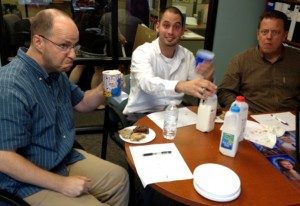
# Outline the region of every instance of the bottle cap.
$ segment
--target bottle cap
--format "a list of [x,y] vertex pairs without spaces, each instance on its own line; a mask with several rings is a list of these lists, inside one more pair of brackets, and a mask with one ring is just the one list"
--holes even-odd
[[239,107],[234,105],[234,107],[233,105],[230,109],[231,112],[236,112],[236,113],[240,112],[240,108]]
[[236,100],[240,102],[244,102],[245,100],[244,96],[238,96],[237,95]]

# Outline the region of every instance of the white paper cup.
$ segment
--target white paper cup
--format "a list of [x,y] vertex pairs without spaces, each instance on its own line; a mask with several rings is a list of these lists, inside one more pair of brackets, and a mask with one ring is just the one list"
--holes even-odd
[[212,52],[208,50],[198,50],[196,56],[196,61],[195,66],[199,66],[197,65],[201,63],[204,61],[209,61],[213,60],[215,54]]
[[120,96],[121,92],[121,72],[117,70],[106,70],[102,72],[103,76],[103,92],[104,96],[109,97],[116,97]]

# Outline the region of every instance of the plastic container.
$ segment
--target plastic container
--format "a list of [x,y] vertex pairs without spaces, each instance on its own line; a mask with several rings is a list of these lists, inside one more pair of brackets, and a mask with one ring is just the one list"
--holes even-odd
[[171,140],[175,138],[177,130],[178,111],[178,109],[176,105],[176,101],[170,101],[170,103],[168,107],[166,108],[164,118],[163,134],[165,139]]
[[240,109],[240,116],[242,123],[241,128],[241,132],[239,136],[239,141],[242,141],[244,139],[244,135],[247,121],[248,117],[248,111],[249,107],[245,100],[244,96],[237,96],[235,101],[233,102],[231,106],[238,106]]
[[241,121],[239,111],[240,113],[240,108],[237,106],[232,106],[228,112],[225,115],[220,142],[219,149],[221,153],[227,156],[234,157],[235,157],[238,148],[239,140],[239,136],[241,129]]
[[207,50],[201,49],[199,50],[198,50],[196,54],[195,67],[199,66],[197,65],[203,62],[204,61],[212,61],[215,55],[214,52]]
[[201,100],[199,104],[197,116],[196,129],[197,129],[202,132],[209,132],[213,130],[215,125],[216,112],[217,108],[217,97],[218,96],[214,95],[210,97],[209,97],[205,100]]

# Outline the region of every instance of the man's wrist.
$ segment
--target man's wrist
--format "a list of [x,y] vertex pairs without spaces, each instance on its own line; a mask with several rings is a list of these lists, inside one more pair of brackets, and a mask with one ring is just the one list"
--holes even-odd
[[175,92],[177,93],[181,93],[184,91],[180,88],[183,88],[181,86],[183,82],[184,81],[180,81],[176,84],[175,88]]

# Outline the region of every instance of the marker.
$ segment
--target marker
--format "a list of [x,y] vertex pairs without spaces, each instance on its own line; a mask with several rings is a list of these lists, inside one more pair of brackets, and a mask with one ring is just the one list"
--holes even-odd
[[173,152],[169,151],[161,151],[163,152],[149,153],[144,153],[143,156],[148,156],[159,155],[162,154],[160,155],[166,154],[170,154]]
[[271,117],[275,118],[274,119],[287,126],[289,125],[287,122],[282,120],[275,116],[276,115],[271,114]]

